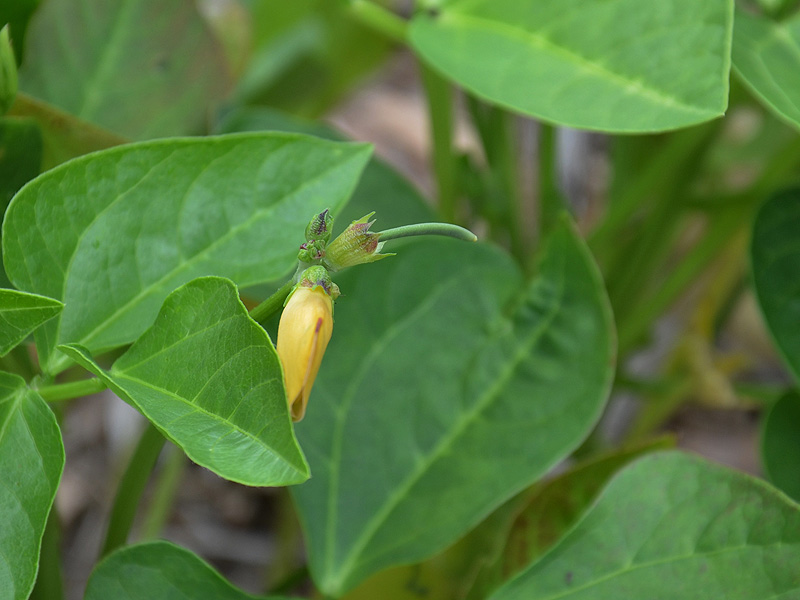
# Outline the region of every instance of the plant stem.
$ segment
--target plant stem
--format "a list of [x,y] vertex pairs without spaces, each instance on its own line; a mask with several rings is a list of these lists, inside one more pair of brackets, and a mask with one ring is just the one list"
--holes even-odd
[[90,395],[101,391],[107,388],[107,384],[99,378],[91,378],[68,383],[50,385],[41,387],[37,390],[44,400],[48,402],[56,402]]
[[404,43],[406,39],[407,28],[407,24],[405,20],[380,5],[364,0],[351,0],[349,4],[350,11],[352,15],[365,25],[395,42],[400,43]]
[[291,278],[285,283],[267,299],[252,309],[249,313],[250,317],[261,325],[264,326],[267,321],[277,312],[282,308],[285,301],[295,284],[294,278]]
[[540,236],[544,237],[552,230],[564,208],[560,193],[557,186],[556,177],[556,134],[554,126],[544,123],[539,123],[539,132],[538,174],[540,229]]
[[162,435],[152,424],[148,422],[120,482],[115,498],[101,555],[105,556],[126,542],[143,492],[163,446],[166,440]]
[[31,600],[60,600],[64,598],[63,579],[61,565],[60,540],[60,530],[57,513],[54,506],[50,512],[45,527],[42,543],[38,574],[34,588],[30,596]]
[[387,241],[406,237],[421,236],[443,236],[455,238],[460,240],[474,242],[478,239],[476,235],[470,231],[462,227],[448,223],[419,223],[392,228],[378,233],[380,241]]
[[450,84],[442,77],[424,64],[420,64],[420,68],[428,106],[430,134],[431,134],[433,167],[436,178],[438,202],[440,214],[445,221],[452,222],[456,221],[456,159],[452,149],[453,123],[452,89]]
[[174,445],[169,445],[168,450],[168,456],[161,470],[142,530],[142,539],[146,540],[158,537],[166,524],[188,460],[184,452]]

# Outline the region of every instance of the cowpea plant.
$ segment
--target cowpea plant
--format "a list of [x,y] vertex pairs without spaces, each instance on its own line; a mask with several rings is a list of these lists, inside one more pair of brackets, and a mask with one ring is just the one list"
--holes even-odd
[[[800,398],[788,378],[776,386],[745,380],[714,344],[739,298],[753,289],[779,352],[793,378],[800,375],[800,244],[796,227],[800,214],[800,17],[794,0],[659,0],[421,0],[403,17],[389,2],[245,0],[207,4],[183,0],[21,0],[0,7],[0,172],[3,270],[0,301],[0,600],[65,597],[59,567],[58,516],[52,507],[66,460],[59,422],[71,399],[108,388],[149,421],[118,487],[99,558],[85,588],[85,599],[255,598],[230,584],[201,557],[170,542],[137,539],[129,532],[137,512],[165,519],[140,499],[166,439],[215,475],[246,486],[289,486],[308,560],[264,596],[404,600],[800,598]],[[321,114],[399,45],[417,57],[430,121],[435,207],[371,154],[370,145],[349,142],[317,122],[296,119]],[[769,483],[670,448],[673,441],[651,435],[689,398],[711,405],[763,405],[762,454]],[[606,210],[598,215],[570,213],[555,179],[555,125],[605,132],[613,141]],[[370,241],[391,243],[395,256],[349,269],[306,233],[310,218],[333,217],[336,231],[376,210]],[[662,372],[643,378],[629,369],[630,354],[647,344],[654,323],[691,287],[695,298]],[[291,306],[277,356],[271,319],[302,275],[297,252],[320,275],[294,301],[326,291],[311,314],[312,338],[302,340],[304,311]],[[613,386],[647,398],[621,442],[609,441],[598,427]],[[484,233],[478,244],[446,239],[392,241],[424,221],[460,222]],[[462,155],[454,146],[454,90],[461,94],[483,156]],[[519,158],[521,116],[538,120],[538,162]],[[535,227],[525,216],[527,201],[536,199]],[[529,170],[537,173],[535,191],[523,185]],[[343,294],[331,309],[333,282]]]

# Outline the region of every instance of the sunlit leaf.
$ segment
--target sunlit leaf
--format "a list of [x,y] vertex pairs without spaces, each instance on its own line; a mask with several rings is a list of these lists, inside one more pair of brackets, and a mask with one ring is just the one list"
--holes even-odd
[[193,280],[168,296],[153,326],[106,372],[93,362],[86,350],[78,346],[62,347],[71,357],[103,379],[121,397],[137,408],[195,462],[230,480],[253,486],[289,485],[308,479],[308,467],[297,445],[289,416],[281,368],[274,346],[264,330],[249,317],[233,283],[222,278],[209,277]]
[[4,355],[21,342],[41,324],[57,315],[63,309],[63,304],[56,300],[42,296],[6,289],[0,289],[0,356]]

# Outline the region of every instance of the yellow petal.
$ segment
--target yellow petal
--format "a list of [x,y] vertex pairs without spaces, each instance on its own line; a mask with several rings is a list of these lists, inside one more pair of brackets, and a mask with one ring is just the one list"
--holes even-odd
[[283,366],[287,399],[293,421],[300,421],[304,416],[310,393],[324,354],[332,334],[333,321],[332,316],[332,299],[321,286],[311,288],[298,287],[283,310],[278,330],[277,347],[278,356]]

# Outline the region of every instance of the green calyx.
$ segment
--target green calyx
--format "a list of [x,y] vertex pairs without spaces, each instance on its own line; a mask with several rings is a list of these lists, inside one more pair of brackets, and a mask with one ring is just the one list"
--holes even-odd
[[373,212],[352,223],[327,247],[323,263],[328,269],[335,272],[354,265],[373,262],[394,254],[381,254],[383,244],[380,240],[380,233],[369,231],[374,222],[369,220],[375,212]]
[[318,265],[314,265],[303,270],[300,274],[296,284],[284,301],[284,307],[297,289],[301,288],[314,289],[319,287],[335,301],[339,297],[340,293],[339,287],[333,282],[328,271],[325,267]]

